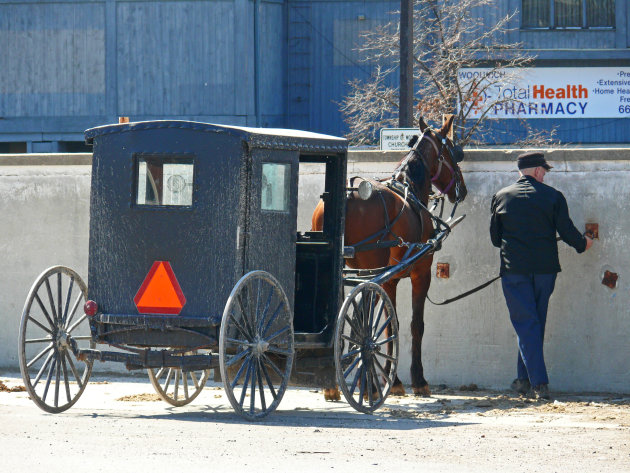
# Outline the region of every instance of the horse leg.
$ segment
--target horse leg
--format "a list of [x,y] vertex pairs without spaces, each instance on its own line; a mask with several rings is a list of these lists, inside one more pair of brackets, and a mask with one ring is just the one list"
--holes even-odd
[[411,325],[412,345],[411,368],[412,389],[415,395],[420,396],[429,397],[431,394],[429,386],[424,377],[422,362],[421,347],[424,330],[424,307],[426,298],[431,280],[430,265],[430,261],[428,266],[422,265],[411,273],[412,293],[412,318]]
[[[394,308],[396,308],[396,293],[397,285],[399,281],[398,279],[393,279],[383,284],[383,288],[387,294],[391,301]],[[390,394],[394,396],[405,396],[405,390],[403,385],[396,374],[395,378]],[[390,370],[389,369],[389,362],[387,362],[386,371]],[[388,327],[387,332],[387,336],[390,336],[390,330]]]

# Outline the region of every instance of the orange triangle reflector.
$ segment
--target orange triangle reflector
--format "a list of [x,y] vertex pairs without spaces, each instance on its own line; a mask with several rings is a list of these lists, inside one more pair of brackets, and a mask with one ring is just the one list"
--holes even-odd
[[170,263],[165,261],[156,261],[152,266],[141,286],[134,298],[134,302],[140,314],[171,314],[178,315],[181,311],[186,302],[185,297],[171,267]]

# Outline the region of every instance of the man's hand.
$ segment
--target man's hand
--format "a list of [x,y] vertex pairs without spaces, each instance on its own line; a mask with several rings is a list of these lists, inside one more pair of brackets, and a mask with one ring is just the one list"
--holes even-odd
[[590,249],[593,244],[593,239],[586,235],[585,234],[586,242],[586,246],[585,251]]

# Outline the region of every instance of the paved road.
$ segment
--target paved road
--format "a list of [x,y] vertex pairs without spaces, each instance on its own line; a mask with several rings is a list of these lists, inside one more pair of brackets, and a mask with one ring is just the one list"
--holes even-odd
[[[630,399],[619,396],[563,397],[555,403],[529,403],[502,393],[485,391],[467,392],[444,389],[429,399],[412,397],[391,398],[376,415],[355,413],[345,402],[324,402],[321,394],[305,389],[290,388],[276,412],[260,423],[246,422],[234,414],[220,386],[210,383],[193,403],[181,408],[173,408],[161,401],[142,400],[154,398],[152,388],[146,378],[93,378],[78,403],[65,413],[54,415],[39,410],[23,392],[0,392],[0,465],[3,472],[62,472],[105,471],[109,472],[278,471],[308,472],[337,471],[507,472],[630,471]],[[0,373],[0,380],[10,387],[21,384],[17,376]]]

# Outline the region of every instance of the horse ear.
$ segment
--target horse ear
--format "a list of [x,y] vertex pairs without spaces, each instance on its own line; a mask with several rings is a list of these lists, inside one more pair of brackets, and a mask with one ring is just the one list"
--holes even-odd
[[453,124],[455,116],[454,114],[451,114],[443,125],[440,131],[440,135],[443,136],[447,136]]
[[423,132],[424,132],[427,127],[428,129],[428,125],[425,122],[422,116],[421,116],[418,121],[420,131]]

